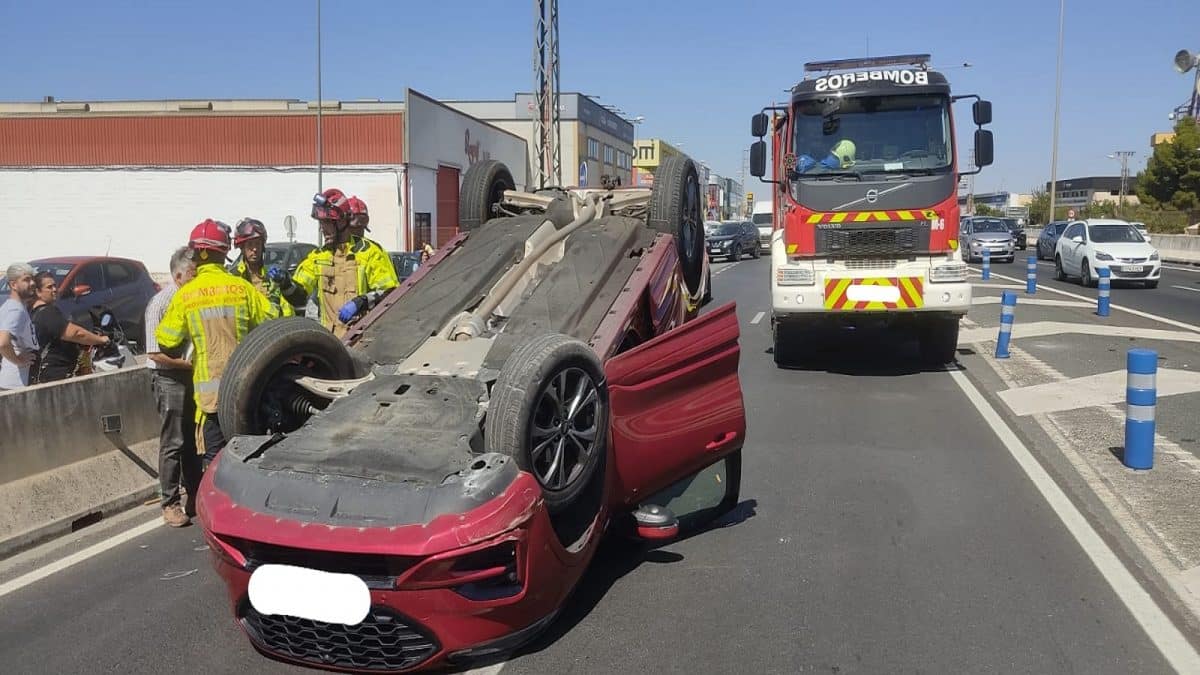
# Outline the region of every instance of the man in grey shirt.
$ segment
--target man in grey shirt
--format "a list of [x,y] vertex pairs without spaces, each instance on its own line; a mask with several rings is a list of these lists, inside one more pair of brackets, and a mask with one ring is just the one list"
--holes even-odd
[[9,296],[0,307],[0,391],[20,388],[29,385],[29,369],[36,356],[38,347],[34,327],[26,305],[34,299],[33,267],[25,263],[14,263],[8,267],[6,276],[10,290]]
[[[195,446],[195,404],[193,396],[192,364],[185,358],[173,358],[160,350],[155,333],[172,298],[178,289],[192,279],[196,272],[189,247],[182,247],[174,252],[170,261],[172,283],[168,284],[149,301],[145,314],[147,366],[152,370],[152,383],[160,419],[160,445],[159,470],[163,517],[166,525],[180,527],[190,524],[190,517],[195,515],[194,506],[202,473],[202,463]],[[181,484],[187,495],[187,506],[181,507]]]

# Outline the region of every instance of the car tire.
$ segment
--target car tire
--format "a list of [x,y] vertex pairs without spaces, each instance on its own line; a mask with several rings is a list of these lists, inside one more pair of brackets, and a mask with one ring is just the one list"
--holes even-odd
[[761,256],[761,251],[757,244],[752,248],[752,253],[751,255],[752,259],[759,259]]
[[464,174],[460,191],[459,216],[458,227],[461,232],[473,231],[490,219],[497,216],[493,209],[503,198],[504,190],[515,190],[515,184],[511,172],[503,163],[496,160],[484,160],[472,165]]
[[959,316],[952,319],[930,319],[923,324],[919,333],[919,347],[922,360],[930,365],[939,366],[954,362],[956,358],[960,323]]
[[737,247],[734,247],[731,254],[728,259],[729,262],[736,262],[740,261],[742,254],[741,249]]
[[1091,269],[1088,261],[1086,258],[1081,262],[1080,277],[1080,284],[1085,287],[1090,288],[1094,285],[1091,275]]
[[1054,277],[1056,281],[1064,282],[1067,280],[1067,276],[1062,266],[1061,256],[1056,255],[1054,259],[1055,269]]
[[674,236],[681,269],[690,296],[695,297],[699,292],[704,271],[705,239],[699,181],[695,164],[689,157],[675,156],[663,160],[656,171],[648,218],[648,226],[653,230]]
[[302,425],[308,416],[302,412],[306,403],[312,407],[307,410],[324,408],[328,401],[308,394],[291,382],[279,377],[287,371],[297,371],[323,379],[350,379],[358,376],[358,367],[345,345],[328,330],[308,317],[286,317],[268,321],[254,328],[234,350],[222,375],[218,396],[218,421],[227,440],[237,435],[257,435],[277,431],[290,432]]
[[[553,515],[569,509],[592,481],[593,476],[606,466],[609,419],[609,399],[602,364],[594,351],[583,342],[562,334],[550,333],[531,338],[516,348],[501,369],[493,388],[485,422],[485,445],[488,451],[513,456],[519,468],[532,474],[541,488],[549,512]],[[572,412],[569,403],[582,396],[585,402]],[[573,453],[575,461],[563,471],[566,462]]]

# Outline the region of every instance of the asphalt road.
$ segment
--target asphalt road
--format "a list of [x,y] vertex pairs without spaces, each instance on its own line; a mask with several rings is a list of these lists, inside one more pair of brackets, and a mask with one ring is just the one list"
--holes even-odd
[[[766,259],[716,267],[715,302],[736,301],[743,331],[741,377],[749,420],[741,505],[712,530],[649,552],[606,544],[565,613],[544,638],[503,666],[503,673],[665,672],[674,673],[1085,672],[1089,673],[1168,672],[1170,668],[1100,573],[947,372],[911,370],[895,364],[915,359],[914,346],[887,334],[852,336],[831,342],[827,352],[802,369],[777,370],[770,356],[769,317],[751,323],[766,307]],[[0,661],[8,672],[292,672],[255,654],[235,628],[197,529],[158,529],[0,598]],[[0,582],[90,543],[84,540],[0,569]]]
[[[1169,263],[1164,266],[1159,286],[1154,289],[1144,288],[1140,283],[1116,282],[1110,295],[1112,304],[1125,306],[1178,321],[1194,324],[1200,321],[1200,267]],[[1062,283],[1053,279],[1054,266],[1052,261],[1038,261],[1038,284],[1092,298],[1096,297],[1097,289],[1083,287],[1074,278]],[[992,273],[1017,278],[1023,286],[1026,273],[1026,253],[1032,254],[1032,248],[1027,252],[1017,251],[1018,258],[1012,263],[992,263]],[[980,268],[978,262],[973,267]]]

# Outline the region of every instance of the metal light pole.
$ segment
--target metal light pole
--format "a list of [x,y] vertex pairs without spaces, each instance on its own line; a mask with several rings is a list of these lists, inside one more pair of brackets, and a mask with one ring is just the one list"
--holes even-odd
[[1055,219],[1056,181],[1058,143],[1061,96],[1061,86],[1063,39],[1063,32],[1065,16],[1065,0],[1060,0],[1060,13],[1056,76],[1056,91],[1052,147],[1052,158],[1049,203],[1049,212],[1047,216],[1047,224]]
[[318,174],[318,193],[323,192],[323,144],[322,111],[323,107],[321,73],[321,0],[317,0],[317,36],[317,116],[316,139],[317,145],[316,150]]
[[1188,107],[1188,114],[1195,120],[1200,112],[1200,68],[1196,68],[1200,63],[1200,56],[1185,49],[1177,52],[1174,58],[1174,66],[1178,73],[1183,74],[1195,68],[1196,73]]
[[1123,211],[1125,200],[1127,179],[1128,177],[1128,160],[1136,153],[1133,151],[1116,151],[1112,154],[1108,155],[1109,158],[1120,160],[1122,165],[1121,174],[1119,198],[1119,208]]

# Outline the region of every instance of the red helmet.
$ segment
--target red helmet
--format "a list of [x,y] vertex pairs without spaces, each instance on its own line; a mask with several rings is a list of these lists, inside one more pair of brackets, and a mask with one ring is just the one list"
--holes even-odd
[[365,228],[369,222],[369,216],[366,203],[356,196],[351,196],[346,203],[349,211],[352,224],[364,227]]
[[341,226],[348,224],[350,212],[347,198],[341,190],[334,188],[330,188],[314,196],[311,217],[318,220],[330,220],[335,221]]
[[267,235],[265,227],[261,221],[251,218],[245,218],[238,222],[235,232],[234,241],[235,246],[240,246],[244,243],[253,239],[258,238],[266,240]]
[[187,245],[194,250],[210,250],[227,253],[231,247],[230,242],[230,228],[225,223],[211,219],[207,219],[193,228]]

